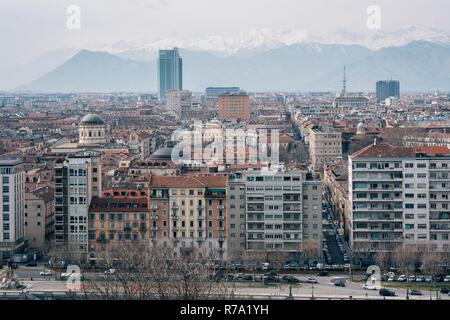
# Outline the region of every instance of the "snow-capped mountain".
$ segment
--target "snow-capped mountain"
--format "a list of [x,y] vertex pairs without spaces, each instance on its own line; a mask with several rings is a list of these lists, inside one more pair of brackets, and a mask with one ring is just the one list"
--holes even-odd
[[139,60],[155,60],[159,49],[166,49],[177,47],[193,51],[206,51],[220,56],[249,55],[300,43],[311,42],[327,44],[361,45],[373,50],[393,46],[402,46],[414,41],[426,41],[446,44],[450,42],[450,31],[416,27],[408,27],[392,32],[386,32],[382,30],[368,30],[364,33],[358,33],[346,30],[339,30],[333,34],[310,34],[304,29],[289,29],[273,30],[269,28],[261,29],[254,29],[235,35],[212,35],[181,38],[171,37],[140,44],[123,41],[111,44],[101,43],[87,43],[83,48],[91,50],[108,52],[124,58]]

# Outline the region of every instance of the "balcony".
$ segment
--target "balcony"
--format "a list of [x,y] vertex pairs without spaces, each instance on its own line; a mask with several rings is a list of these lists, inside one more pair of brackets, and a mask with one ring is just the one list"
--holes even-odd
[[172,215],[170,216],[172,220],[178,220],[179,217],[176,215]]
[[218,231],[224,231],[224,227],[218,227]]
[[152,204],[151,206],[150,204],[150,208],[154,210],[158,209],[158,205],[154,204]]
[[217,219],[220,220],[224,220],[225,218],[225,216],[221,215],[217,216]]
[[177,231],[180,229],[177,227],[172,227],[172,231]]
[[200,220],[204,220],[205,218],[205,216],[204,215],[201,215],[197,216],[197,219]]
[[198,210],[202,210],[206,207],[203,205],[197,205],[196,208]]
[[149,229],[152,231],[158,231],[158,227],[157,226],[153,226]]
[[197,229],[197,231],[204,231],[205,229],[206,228],[202,226],[198,226]]
[[153,220],[158,220],[158,215],[154,215],[152,214],[150,218]]
[[172,204],[171,209],[177,210],[178,208],[179,210],[179,206],[176,204]]
[[219,210],[224,210],[224,205],[218,205],[217,208]]

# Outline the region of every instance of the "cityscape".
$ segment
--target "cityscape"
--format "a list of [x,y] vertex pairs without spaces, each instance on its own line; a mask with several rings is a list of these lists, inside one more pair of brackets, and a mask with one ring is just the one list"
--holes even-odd
[[[450,25],[439,24],[440,32],[413,28],[403,37],[379,30],[377,18],[383,17],[383,6],[363,6],[364,27],[380,33],[386,43],[371,47],[335,36],[333,40],[310,41],[302,32],[273,33],[264,30],[263,45],[246,44],[236,49],[237,43],[213,36],[216,53],[207,48],[206,39],[194,44],[169,37],[139,50],[126,42],[112,45],[114,52],[78,43],[50,64],[40,63],[45,70],[19,74],[19,67],[0,65],[0,70],[15,70],[8,85],[8,71],[1,72],[0,91],[0,300],[384,300],[450,301]],[[83,17],[93,8],[83,3],[63,9],[62,15],[72,33],[90,27]],[[255,306],[233,310],[225,306],[224,314],[263,315],[268,309]],[[155,10],[163,15],[170,1],[142,1],[140,10]],[[215,311],[187,305],[179,314],[212,316]],[[228,53],[218,44],[229,43]]]

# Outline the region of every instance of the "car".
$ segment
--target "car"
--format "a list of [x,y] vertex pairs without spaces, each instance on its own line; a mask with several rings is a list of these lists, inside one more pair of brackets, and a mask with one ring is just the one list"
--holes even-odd
[[397,280],[399,282],[405,282],[407,280],[406,275],[400,275]]
[[443,282],[444,278],[443,276],[439,275],[437,276],[436,277],[435,281],[438,282]]
[[395,292],[391,290],[385,288],[381,288],[379,291],[379,295],[386,296],[395,296]]
[[395,277],[393,276],[391,277],[390,277],[386,280],[389,282],[394,282],[395,281]]
[[432,276],[428,276],[426,277],[425,278],[425,282],[430,283],[431,283],[433,279]]
[[215,276],[216,279],[221,279],[225,278],[225,277],[224,273],[219,271],[219,272],[216,273]]
[[376,287],[372,285],[366,284],[364,284],[363,287],[363,289],[368,290],[376,290]]
[[317,272],[317,276],[328,276],[329,274],[327,271],[323,270],[321,271],[318,273]]
[[449,275],[445,276],[445,278],[443,280],[443,282],[450,282],[450,275]]
[[421,291],[415,289],[411,289],[409,293],[412,295],[423,295],[421,292]]
[[441,288],[440,291],[441,293],[448,294],[450,291],[448,288]]
[[112,275],[116,273],[116,269],[109,269],[105,271],[104,274],[107,275]]
[[370,274],[366,274],[362,277],[362,281],[367,281],[371,275]]
[[11,265],[12,270],[13,269],[17,269],[18,268],[18,264],[14,263]]
[[387,272],[386,275],[388,278],[391,277],[395,277],[395,276],[394,272],[390,271],[391,272]]
[[50,270],[46,270],[41,272],[40,271],[40,276],[50,276],[54,275],[54,272]]
[[236,275],[236,279],[241,280],[243,280],[245,276],[245,274],[243,273],[239,273]]
[[235,278],[233,274],[228,274],[227,277],[228,281],[232,281],[236,279]]
[[345,262],[349,262],[349,261],[348,257],[344,257],[343,260]]
[[416,280],[416,282],[425,282],[425,277],[423,276],[418,276]]
[[305,280],[309,283],[317,284],[319,282],[317,280],[311,277],[309,277]]
[[336,286],[343,287],[345,287],[345,283],[342,281],[337,281],[333,284]]
[[413,275],[412,275],[408,278],[408,282],[415,282],[416,281],[416,277]]
[[30,267],[36,267],[37,265],[37,263],[33,261],[30,262],[29,261],[26,265],[25,263],[25,266]]
[[245,275],[243,279],[244,280],[251,280],[249,281],[253,280],[253,276],[251,275]]

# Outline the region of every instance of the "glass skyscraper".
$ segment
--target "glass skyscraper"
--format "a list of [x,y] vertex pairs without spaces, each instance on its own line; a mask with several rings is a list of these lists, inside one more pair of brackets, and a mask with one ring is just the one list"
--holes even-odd
[[391,97],[395,97],[399,98],[400,96],[400,84],[398,80],[386,80],[384,81],[377,81],[376,86],[376,91],[377,99],[380,103],[380,101],[385,101],[385,99]]
[[161,101],[165,101],[165,92],[173,90],[182,90],[182,59],[179,54],[178,48],[174,48],[173,50],[159,50],[158,67],[158,75],[159,97]]

